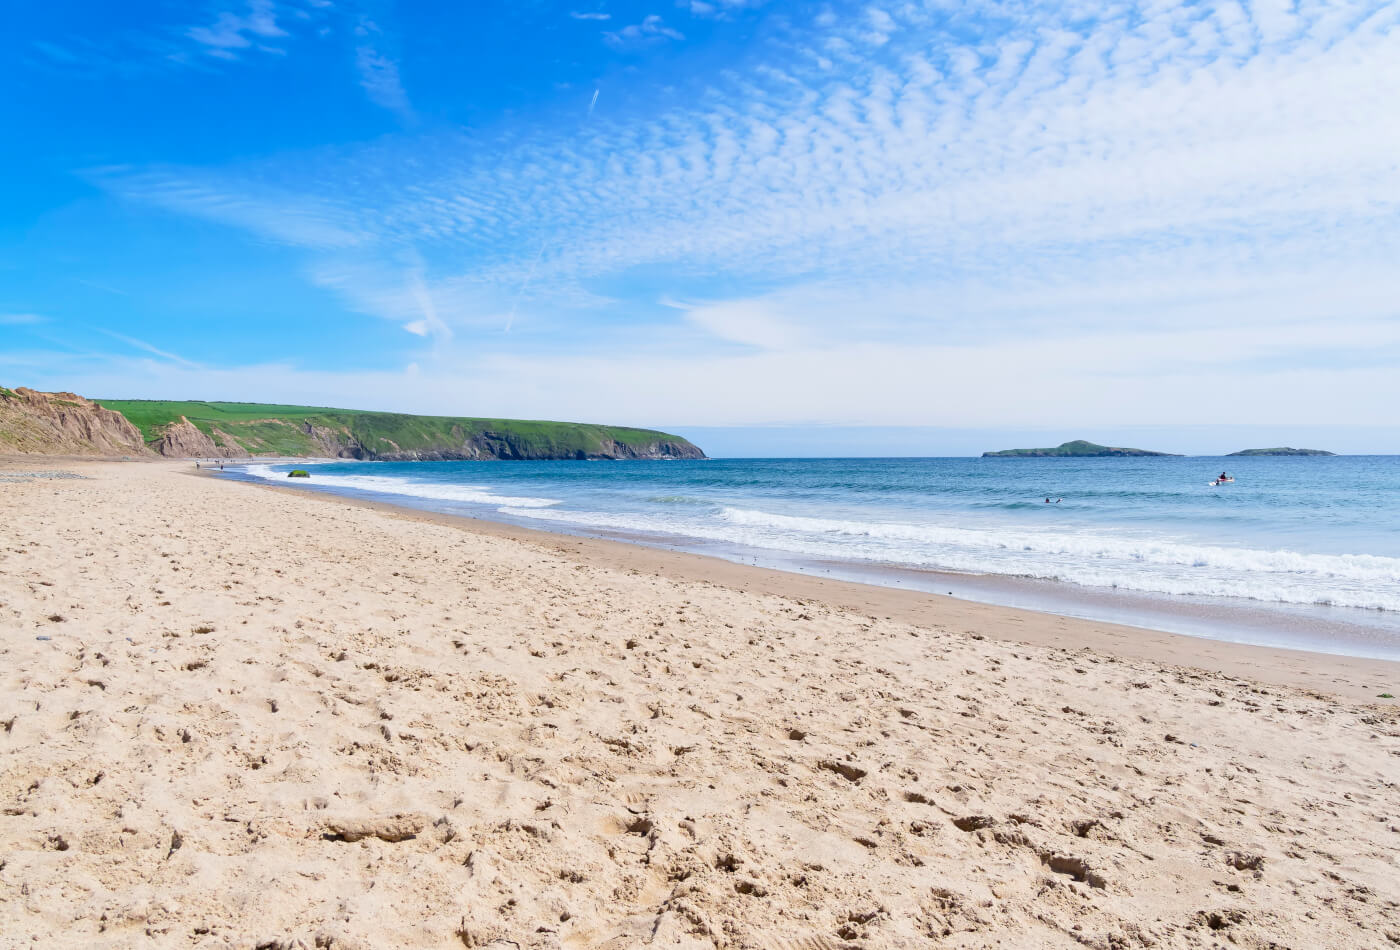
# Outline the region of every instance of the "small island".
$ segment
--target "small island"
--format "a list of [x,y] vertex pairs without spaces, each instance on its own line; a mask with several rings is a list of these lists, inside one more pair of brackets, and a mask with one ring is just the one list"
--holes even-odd
[[1040,448],[1014,449],[989,452],[984,452],[982,457],[1158,457],[1174,456],[1170,453],[1130,448],[1106,446],[1083,440],[1074,440],[1053,448]]
[[1230,453],[1228,457],[1257,456],[1334,456],[1335,453],[1323,450],[1283,447],[1248,449]]

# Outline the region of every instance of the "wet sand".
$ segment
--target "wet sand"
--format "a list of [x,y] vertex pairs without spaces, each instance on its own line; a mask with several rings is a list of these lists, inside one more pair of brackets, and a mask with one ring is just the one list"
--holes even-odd
[[[597,565],[800,600],[814,600],[879,619],[959,630],[1030,645],[1106,651],[1122,657],[1200,668],[1275,685],[1321,690],[1338,697],[1367,701],[1400,681],[1400,662],[1250,645],[1009,607],[924,592],[741,564],[722,558],[612,540],[554,533],[495,521],[430,512],[390,503],[305,491],[298,488],[261,485],[269,490],[385,512],[393,517],[454,527],[480,534],[526,542]],[[949,574],[950,587],[966,579]]]

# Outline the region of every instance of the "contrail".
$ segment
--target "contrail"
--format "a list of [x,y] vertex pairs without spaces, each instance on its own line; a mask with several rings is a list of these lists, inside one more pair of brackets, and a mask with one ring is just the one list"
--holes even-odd
[[[547,238],[542,244],[540,249],[515,297],[504,328],[504,333],[509,333],[517,313],[519,304],[534,277],[537,267],[546,249],[548,243]],[[600,89],[596,87],[587,110],[586,121],[590,119],[599,96]]]

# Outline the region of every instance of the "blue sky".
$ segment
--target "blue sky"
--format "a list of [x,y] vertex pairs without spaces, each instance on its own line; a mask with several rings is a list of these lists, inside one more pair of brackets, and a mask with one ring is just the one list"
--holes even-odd
[[754,426],[1046,432],[1046,438],[1130,432],[1286,431],[1335,426],[1389,440],[1400,381],[1400,5],[1369,2],[1037,3],[524,2],[498,5],[322,0],[18,4],[0,38],[5,146],[0,152],[0,382],[98,395],[283,401],[428,412],[586,419],[724,432]]

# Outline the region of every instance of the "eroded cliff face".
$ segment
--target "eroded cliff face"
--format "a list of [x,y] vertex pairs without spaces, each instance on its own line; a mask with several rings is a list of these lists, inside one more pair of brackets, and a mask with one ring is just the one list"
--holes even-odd
[[251,453],[241,446],[232,435],[216,427],[212,427],[213,439],[218,449],[216,456],[223,458],[252,458]]
[[596,451],[562,452],[547,444],[533,443],[514,434],[489,431],[468,434],[458,429],[454,430],[452,439],[428,448],[403,449],[391,439],[382,439],[375,448],[366,447],[346,426],[330,427],[305,422],[299,428],[318,449],[314,454],[324,457],[377,461],[539,460],[560,459],[658,459],[663,458],[700,459],[706,456],[693,444],[660,439],[644,445],[631,445],[614,440],[604,440]]
[[371,450],[351,439],[336,453],[339,457],[383,461],[527,460],[590,459],[704,459],[704,453],[692,444],[660,440],[643,445],[631,445],[613,440],[605,440],[596,451],[561,452],[547,445],[532,444],[511,434],[486,431],[468,436],[458,445],[408,450],[399,449],[392,442],[378,450]]
[[345,427],[333,427],[304,422],[300,427],[302,432],[317,446],[321,449],[320,455],[331,458],[362,459],[367,457],[359,444]]
[[21,387],[14,390],[0,388],[0,454],[88,455],[99,456],[150,456],[140,432],[120,413],[106,409],[80,396],[70,393],[44,393]]
[[157,453],[165,457],[186,458],[248,458],[251,454],[240,446],[230,434],[214,428],[212,437],[204,433],[186,418],[182,416],[180,421],[165,427],[160,438],[151,446]]

